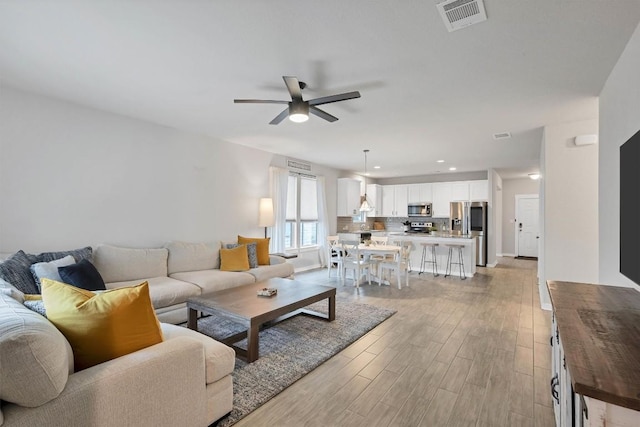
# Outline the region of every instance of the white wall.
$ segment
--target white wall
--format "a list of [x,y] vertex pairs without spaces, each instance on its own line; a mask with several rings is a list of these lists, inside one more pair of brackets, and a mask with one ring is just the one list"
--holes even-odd
[[[4,86],[0,88],[0,230],[0,252],[11,252],[20,249],[30,252],[57,250],[102,243],[140,247],[158,246],[170,240],[205,241],[235,239],[237,234],[260,236],[265,232],[257,226],[258,199],[269,194],[269,165],[285,162],[281,156],[219,140],[16,90]],[[335,186],[337,171],[326,169],[329,217],[335,217]]]
[[594,283],[598,281],[598,145],[577,146],[573,143],[574,137],[578,135],[598,133],[598,121],[594,119],[546,126],[544,134],[544,178],[541,185],[544,185],[544,269],[540,284],[545,284],[547,280],[558,280]]
[[501,246],[502,232],[501,228],[502,218],[502,179],[495,170],[491,169],[488,172],[489,198],[488,207],[487,258],[487,266],[492,267],[497,264],[497,259],[496,255],[499,248],[501,253]]
[[599,232],[600,240],[599,263],[599,283],[613,285],[634,287],[640,291],[640,287],[619,272],[619,238],[620,228],[619,217],[620,195],[619,176],[620,172],[619,147],[640,129],[640,26],[638,26],[609,77],[600,95],[599,182],[600,197],[598,206],[600,218]]
[[525,194],[539,194],[539,190],[540,182],[532,180],[528,178],[522,178],[518,179],[504,179],[502,187],[503,214],[502,225],[503,234],[502,235],[502,254],[506,256],[516,256],[515,246],[516,206],[515,196]]

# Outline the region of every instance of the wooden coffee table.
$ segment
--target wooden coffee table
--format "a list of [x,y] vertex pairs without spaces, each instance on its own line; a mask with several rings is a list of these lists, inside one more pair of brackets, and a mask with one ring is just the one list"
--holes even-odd
[[[250,363],[259,358],[259,345],[258,334],[261,326],[268,322],[274,323],[299,314],[308,315],[330,321],[335,320],[336,289],[332,287],[303,283],[295,280],[279,278],[275,278],[257,283],[224,290],[209,294],[203,297],[196,297],[188,299],[187,303],[188,313],[188,328],[197,330],[197,311],[209,314],[222,314],[247,325],[247,330],[227,338],[221,341],[233,348],[238,356],[244,357]],[[302,308],[311,304],[328,298],[328,315]],[[277,288],[277,294],[271,297],[258,296],[257,291],[263,288]],[[233,344],[247,337],[247,350],[238,347]]]

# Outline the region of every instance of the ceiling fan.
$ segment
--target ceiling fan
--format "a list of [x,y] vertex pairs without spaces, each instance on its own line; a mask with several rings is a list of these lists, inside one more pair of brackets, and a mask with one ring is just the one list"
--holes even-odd
[[330,122],[336,122],[338,118],[316,107],[317,106],[361,97],[360,93],[356,91],[333,95],[321,97],[305,101],[302,97],[302,91],[306,86],[305,82],[300,82],[296,77],[290,76],[283,76],[284,81],[291,97],[291,101],[250,99],[234,99],[234,103],[256,103],[279,104],[288,104],[288,108],[283,111],[268,124],[277,125],[288,116],[291,121],[298,122],[302,122],[307,121],[310,113],[322,118]]

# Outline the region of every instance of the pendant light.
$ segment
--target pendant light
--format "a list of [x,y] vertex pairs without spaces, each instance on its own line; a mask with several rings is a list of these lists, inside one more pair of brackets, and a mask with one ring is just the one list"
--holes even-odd
[[367,199],[366,186],[367,182],[366,178],[367,174],[367,154],[370,150],[369,149],[365,149],[364,151],[363,149],[365,160],[364,180],[365,186],[365,191],[364,195],[362,199],[361,205],[359,210],[362,212],[368,212],[372,210],[373,210],[373,206],[371,206]]

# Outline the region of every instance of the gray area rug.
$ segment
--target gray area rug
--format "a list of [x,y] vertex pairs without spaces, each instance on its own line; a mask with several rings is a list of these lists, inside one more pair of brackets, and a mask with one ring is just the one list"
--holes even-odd
[[[231,426],[331,357],[343,349],[395,313],[396,311],[364,304],[342,301],[338,297],[336,305],[336,321],[328,322],[306,316],[296,316],[261,331],[259,335],[260,345],[260,358],[250,365],[237,357],[233,375],[234,397],[232,413],[218,422],[219,427]],[[198,331],[218,339],[224,338],[246,329],[241,325],[227,318],[210,316],[198,320]],[[325,300],[311,305],[306,308],[316,311],[326,313],[328,304]],[[246,340],[236,345],[246,349]]]

